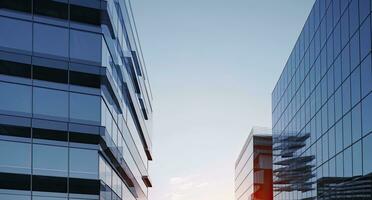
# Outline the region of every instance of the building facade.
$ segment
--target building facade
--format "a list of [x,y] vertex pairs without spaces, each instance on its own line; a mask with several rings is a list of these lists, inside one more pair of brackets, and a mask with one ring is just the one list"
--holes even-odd
[[148,174],[149,162],[152,158],[151,147],[152,95],[129,0],[0,0],[0,200],[94,200],[147,199],[151,182]]
[[371,44],[371,0],[316,0],[307,20],[272,94],[272,106],[273,150],[274,157],[273,166],[274,199],[372,199],[372,134],[372,93]]
[[235,166],[235,200],[270,200],[273,198],[272,181],[272,141],[271,130],[255,128],[251,130],[251,131],[236,161]]

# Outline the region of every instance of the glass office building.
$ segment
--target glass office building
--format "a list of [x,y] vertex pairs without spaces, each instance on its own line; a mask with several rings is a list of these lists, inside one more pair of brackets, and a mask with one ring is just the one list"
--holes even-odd
[[272,200],[273,196],[272,177],[272,139],[271,130],[267,129],[259,128],[253,128],[250,133],[236,161],[235,166],[235,200]]
[[151,147],[151,121],[152,117],[151,92],[129,0],[0,0],[0,200],[7,200],[121,200],[147,199],[148,189],[151,185],[148,173],[149,162],[152,158]]
[[317,0],[314,5],[272,94],[272,108],[274,155],[273,165],[274,199],[372,199],[372,92],[371,45],[371,0]]

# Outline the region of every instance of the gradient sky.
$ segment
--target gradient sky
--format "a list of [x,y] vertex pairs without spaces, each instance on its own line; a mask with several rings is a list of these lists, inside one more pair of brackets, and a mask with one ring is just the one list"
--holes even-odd
[[271,93],[315,0],[140,0],[133,0],[132,4],[154,97],[153,148],[154,160],[151,165],[150,175],[154,186],[150,191],[150,200],[234,200],[234,163],[253,125],[271,127]]

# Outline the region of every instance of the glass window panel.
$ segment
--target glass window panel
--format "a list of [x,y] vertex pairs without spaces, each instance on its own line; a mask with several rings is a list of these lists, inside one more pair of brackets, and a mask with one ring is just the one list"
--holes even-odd
[[31,113],[31,88],[32,87],[23,85],[15,84],[0,82],[0,97],[1,101],[0,106],[0,110],[7,111],[23,113]]
[[372,112],[372,93],[366,97],[362,102],[362,125],[363,135],[365,135],[372,131]]
[[359,103],[358,105],[353,108],[352,113],[352,136],[353,142],[354,142],[361,138],[361,107]]
[[359,10],[360,22],[363,22],[366,17],[367,17],[371,10],[370,11],[371,7],[371,1],[369,0],[359,0]]
[[360,54],[359,37],[359,31],[354,34],[355,35],[351,38],[350,45],[350,57],[351,71],[352,71],[359,65],[360,61]]
[[33,8],[35,14],[38,14],[46,16],[58,18],[63,19],[68,19],[68,3],[66,2],[61,2],[54,0],[33,0],[34,2]]
[[333,36],[334,36],[333,40],[334,38],[334,55],[336,58],[338,54],[339,54],[341,50],[341,27],[340,23],[338,23],[335,28],[334,31]]
[[1,37],[0,38],[0,46],[9,48],[22,50],[30,52],[32,51],[32,24],[29,22],[21,20],[17,20],[9,18],[1,17],[0,18],[0,28],[1,26],[0,33]]
[[352,146],[353,156],[353,176],[360,175],[362,175],[362,160],[361,141],[360,141],[356,143]]
[[361,59],[363,59],[371,50],[371,28],[370,17],[368,17],[366,21],[361,25],[360,30],[360,49]]
[[342,65],[342,80],[344,80],[349,76],[350,72],[350,60],[349,47],[349,43],[342,51],[341,55]]
[[37,114],[43,116],[50,116],[60,118],[67,119],[68,115],[68,94],[67,92],[49,89],[41,88],[36,88],[35,86],[34,91],[33,98],[33,102],[34,114]]
[[342,152],[336,156],[336,176],[339,177],[343,177],[344,175],[343,171],[344,171],[343,167],[344,169],[343,154]]
[[35,23],[34,26],[34,51],[39,53],[55,55],[55,56],[68,57],[68,29],[63,28],[54,26],[46,25]]
[[47,197],[37,196],[33,196],[33,198],[31,199],[36,200],[67,200],[67,198],[59,197]]
[[100,88],[100,77],[99,75],[86,73],[80,72],[70,71],[70,83],[73,84],[83,86],[96,88]]
[[340,86],[342,81],[341,82],[342,76],[342,71],[341,60],[341,56],[340,56],[335,60],[334,65],[334,73],[335,89],[336,89]]
[[70,148],[70,176],[79,178],[96,179],[98,178],[98,153],[96,150],[80,149],[74,148]]
[[342,85],[342,95],[343,99],[342,97],[343,103],[342,101],[343,105],[343,114],[344,114],[350,110],[351,106],[351,93],[350,82],[350,78],[347,78],[343,84]]
[[372,172],[372,160],[370,156],[371,156],[372,148],[372,134],[369,134],[367,137],[363,138],[363,174],[366,175]]
[[329,156],[330,158],[334,156],[335,154],[335,150],[336,146],[335,141],[336,140],[335,136],[335,132],[333,127],[329,130],[328,135],[329,133]]
[[361,90],[362,98],[368,94],[372,89],[372,76],[371,59],[371,54],[369,54],[369,56],[362,62],[361,67]]
[[96,62],[101,62],[101,41],[102,37],[101,35],[92,33],[74,30],[71,30],[70,35],[70,57],[75,59]]
[[70,118],[89,122],[100,122],[100,97],[96,96],[82,94],[76,93],[71,93],[70,96]]
[[351,100],[352,106],[353,106],[359,102],[360,100],[361,87],[360,82],[360,68],[358,67],[351,75]]
[[342,114],[342,92],[340,87],[335,93],[335,117],[336,121],[341,118]]
[[38,66],[33,66],[33,78],[35,79],[48,81],[60,83],[67,83],[68,81],[68,74],[67,70],[57,69],[44,67]]
[[31,12],[31,2],[33,1],[27,0],[1,0],[0,3],[0,8],[8,9],[13,10],[15,10],[23,12]]
[[350,22],[350,35],[353,35],[359,26],[359,17],[358,13],[359,11],[358,0],[352,0],[354,1],[350,1],[349,10],[350,16],[349,14],[350,19],[349,24]]
[[90,24],[95,25],[100,25],[101,23],[100,15],[101,16],[100,10],[92,8],[80,6],[72,4],[70,4],[70,16],[71,20],[78,22]]
[[15,76],[27,78],[31,78],[31,65],[22,63],[8,61],[4,60],[0,60],[0,74],[12,76]]
[[0,199],[3,200],[31,200],[31,196],[20,195],[6,194],[0,194]]
[[343,132],[342,125],[342,120],[338,121],[335,127],[336,143],[336,153],[340,152],[341,150],[342,152],[343,146],[343,135],[342,130]]
[[352,152],[350,147],[346,149],[343,154],[344,154],[344,176],[347,177],[351,177],[353,173],[352,164]]
[[68,162],[68,148],[66,147],[51,146],[47,145],[42,145],[34,144],[33,147],[33,172],[34,174],[51,176],[67,176]]
[[[31,172],[30,167],[31,169],[31,145],[27,143],[14,142],[6,141],[1,141],[0,139],[0,171],[2,172],[15,173],[29,173]],[[11,157],[9,154],[11,151]]]
[[347,43],[349,39],[349,14],[346,10],[346,13],[345,11],[341,17],[341,42],[343,48]]

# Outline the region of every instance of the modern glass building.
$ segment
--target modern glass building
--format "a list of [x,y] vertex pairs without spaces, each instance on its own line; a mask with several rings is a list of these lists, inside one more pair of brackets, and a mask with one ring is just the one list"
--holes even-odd
[[235,200],[269,200],[273,199],[272,172],[272,137],[271,130],[263,128],[253,128],[250,133],[236,161],[235,166]]
[[272,93],[272,119],[274,151],[273,169],[274,177],[274,199],[372,199],[372,92],[371,43],[371,0],[317,0],[314,5],[282,73]]
[[139,41],[137,35],[129,0],[0,0],[0,200],[121,200],[147,199],[148,189],[151,185],[148,173],[149,162],[152,158],[151,147],[151,121],[152,117],[151,92]]

